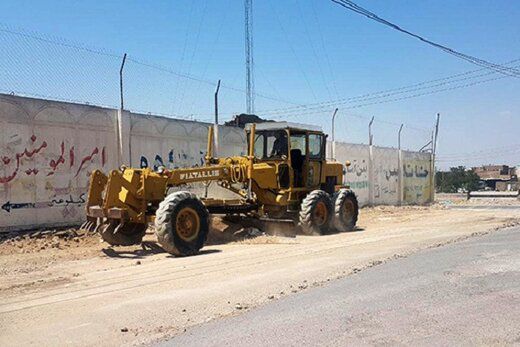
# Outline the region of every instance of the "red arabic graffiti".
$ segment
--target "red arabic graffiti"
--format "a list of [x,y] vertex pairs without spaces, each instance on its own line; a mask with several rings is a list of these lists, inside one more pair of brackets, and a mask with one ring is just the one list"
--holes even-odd
[[102,166],[104,166],[107,160],[106,153],[106,149],[104,146],[102,149]]
[[25,170],[25,172],[27,175],[31,175],[32,174],[37,175],[39,171],[39,170],[35,168],[33,169],[29,169]]
[[99,150],[98,151],[98,147],[95,147],[90,156],[86,156],[86,157],[82,159],[81,163],[74,177],[78,176],[79,173],[83,167],[84,164],[89,161],[92,161],[93,157],[98,154]]
[[54,174],[59,165],[65,163],[65,160],[63,156],[64,152],[64,141],[62,141],[61,146],[61,153],[58,159],[56,160],[52,159],[49,164],[53,171],[50,172],[46,175],[49,176],[53,174]]
[[[20,159],[24,157],[30,158],[41,151],[43,149],[47,147],[47,143],[44,141],[38,148],[28,151],[26,147],[22,153],[16,153],[15,157],[16,159],[16,167],[14,171],[9,175],[0,178],[0,183],[4,184],[9,182],[13,180],[17,176],[20,166]],[[7,158],[8,157],[3,157],[2,159],[5,165],[11,162],[11,159]],[[36,138],[34,135],[31,138],[32,142],[35,142]],[[29,174],[31,173],[26,173]]]
[[[48,147],[47,142],[43,141],[40,145],[35,148],[30,150],[26,148],[22,151],[11,156],[4,156],[0,157],[1,162],[6,168],[10,163],[15,163],[13,171],[4,176],[0,176],[0,184],[5,184],[10,182],[15,179],[20,171],[21,161],[22,158],[32,158]],[[47,176],[51,176],[57,171],[60,165],[66,165],[65,148],[65,141],[62,141],[60,147],[60,153],[58,158],[49,160],[48,167],[40,168],[28,168],[22,171],[27,175],[36,175],[43,170],[47,171]],[[82,158],[74,177],[77,177],[82,170],[85,169],[87,164],[92,163],[100,151],[98,147],[95,147],[90,154]],[[69,168],[72,168],[75,164],[75,149],[73,145],[68,152]],[[101,150],[101,165],[105,167],[106,161],[106,148],[103,146]],[[29,138],[32,144],[36,143],[37,138],[34,134]]]
[[[75,155],[74,154],[74,147],[73,145],[69,151],[69,154],[70,168],[72,168],[74,164]],[[104,150],[104,147],[103,148]]]

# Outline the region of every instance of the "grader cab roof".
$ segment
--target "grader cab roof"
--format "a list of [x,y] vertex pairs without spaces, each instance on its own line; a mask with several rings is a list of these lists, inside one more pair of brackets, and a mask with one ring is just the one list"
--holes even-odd
[[[305,131],[324,132],[320,126],[288,122],[282,121],[284,122],[272,122],[256,123],[256,131],[267,130],[279,130],[288,129]],[[252,125],[251,123],[246,125],[246,130],[250,130]]]

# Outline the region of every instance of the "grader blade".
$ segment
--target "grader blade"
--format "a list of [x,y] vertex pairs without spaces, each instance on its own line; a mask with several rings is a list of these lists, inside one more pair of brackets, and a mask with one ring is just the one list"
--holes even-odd
[[99,170],[95,170],[90,174],[89,189],[87,199],[86,208],[87,214],[86,221],[81,225],[80,229],[88,232],[95,233],[99,227],[100,219],[89,215],[89,209],[93,206],[102,206],[103,202],[103,193],[106,187],[108,179],[106,175]]
[[90,176],[89,189],[87,200],[87,204],[86,208],[88,213],[88,208],[92,206],[102,206],[103,202],[103,193],[106,187],[108,181],[108,177],[103,173],[99,170],[94,170]]

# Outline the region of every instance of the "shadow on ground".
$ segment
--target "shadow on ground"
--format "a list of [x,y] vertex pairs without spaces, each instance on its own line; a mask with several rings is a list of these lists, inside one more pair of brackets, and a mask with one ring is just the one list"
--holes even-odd
[[[151,255],[164,253],[169,254],[161,247],[157,243],[149,241],[145,241],[141,243],[141,249],[134,249],[130,250],[122,248],[105,248],[101,250],[105,255],[111,258],[134,259],[140,259]],[[215,249],[203,249],[196,255],[198,256],[215,253],[221,252],[221,250]],[[167,256],[174,258],[177,256],[171,255]]]

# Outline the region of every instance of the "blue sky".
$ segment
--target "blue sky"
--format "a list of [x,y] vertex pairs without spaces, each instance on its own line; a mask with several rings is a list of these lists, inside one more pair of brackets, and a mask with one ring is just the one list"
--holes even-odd
[[[289,101],[285,103],[256,96],[256,111],[262,117],[279,108],[345,98],[401,87],[477,69],[472,65],[344,9],[327,0],[266,0],[254,2],[254,49],[256,90],[258,94]],[[119,56],[124,52],[137,59],[209,81],[221,79],[224,86],[243,90],[245,85],[243,17],[243,2],[238,0],[178,0],[174,1],[0,1],[0,22],[4,27],[54,40],[62,38],[80,45],[105,49]],[[398,123],[405,123],[403,142],[405,148],[418,149],[428,141],[436,112],[441,112],[439,148],[440,165],[497,163],[520,164],[520,81],[516,78],[504,78],[490,82],[430,95],[350,109],[340,109],[337,121],[337,135],[340,140],[366,143],[368,118],[375,115],[374,140],[377,145],[396,146]],[[358,1],[359,4],[407,29],[466,53],[497,63],[502,63],[520,58],[520,1],[403,1]],[[0,44],[5,48],[0,53],[0,89],[110,105],[118,105],[118,59],[45,43],[0,32]],[[188,116],[198,119],[211,119],[214,86],[130,62],[126,65],[127,107],[134,110]],[[245,110],[245,95],[238,91],[223,87],[220,97],[221,117],[225,119]],[[318,111],[275,113],[290,120],[321,125],[329,133],[332,108]]]

